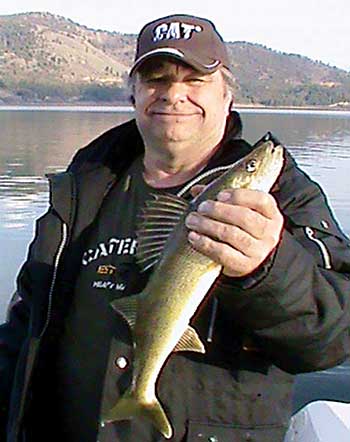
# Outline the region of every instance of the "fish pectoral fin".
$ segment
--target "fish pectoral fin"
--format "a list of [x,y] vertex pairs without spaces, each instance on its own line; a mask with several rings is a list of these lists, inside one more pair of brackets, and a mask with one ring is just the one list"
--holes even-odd
[[110,305],[112,306],[114,310],[118,312],[127,322],[132,331],[135,326],[137,314],[138,304],[143,295],[142,293],[136,295],[130,296],[112,301]]
[[173,429],[159,401],[155,396],[153,401],[149,403],[143,403],[137,400],[137,399],[129,389],[119,400],[113,408],[102,417],[102,423],[110,423],[114,421],[127,420],[137,417],[143,417],[152,423],[165,438],[170,439],[173,434]]
[[174,228],[183,218],[185,213],[188,209],[189,205],[184,199],[170,194],[152,194],[150,200],[146,201],[146,206],[142,208],[137,226],[137,243],[138,243],[136,256],[137,262],[142,272],[147,270],[156,265],[159,261],[166,243]]
[[195,329],[190,326],[188,326],[188,327],[178,342],[173,351],[192,351],[201,353],[205,353],[205,348]]

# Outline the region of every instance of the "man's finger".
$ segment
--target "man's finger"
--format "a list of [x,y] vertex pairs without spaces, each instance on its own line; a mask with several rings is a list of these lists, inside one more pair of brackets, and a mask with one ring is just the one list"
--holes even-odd
[[227,189],[217,194],[217,199],[218,201],[240,206],[244,206],[256,211],[270,219],[274,218],[279,210],[275,198],[270,194],[261,191],[249,189]]

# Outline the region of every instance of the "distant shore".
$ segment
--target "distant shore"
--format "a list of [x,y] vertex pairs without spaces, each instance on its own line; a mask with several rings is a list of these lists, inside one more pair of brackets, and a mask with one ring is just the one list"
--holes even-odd
[[[28,110],[68,111],[115,112],[121,112],[131,113],[134,111],[133,107],[125,103],[87,102],[65,103],[54,103],[42,102],[44,103],[34,102],[36,103],[10,104],[0,103],[0,110]],[[284,113],[343,113],[350,113],[350,105],[346,106],[267,106],[259,105],[234,103],[234,109],[241,112]]]

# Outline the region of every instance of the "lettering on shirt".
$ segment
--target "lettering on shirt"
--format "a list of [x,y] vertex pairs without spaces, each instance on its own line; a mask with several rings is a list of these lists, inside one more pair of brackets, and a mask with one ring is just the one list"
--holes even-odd
[[136,239],[130,238],[116,238],[112,237],[106,242],[102,242],[97,245],[97,247],[89,249],[83,253],[82,262],[83,265],[86,266],[102,257],[107,257],[111,255],[133,255],[136,253],[136,249],[137,243]]
[[111,275],[115,274],[115,273],[117,269],[115,266],[111,265],[99,265],[97,269],[97,273],[103,275]]
[[103,289],[115,290],[120,291],[124,291],[126,287],[127,286],[123,283],[118,283],[109,281],[97,280],[92,283],[92,288]]

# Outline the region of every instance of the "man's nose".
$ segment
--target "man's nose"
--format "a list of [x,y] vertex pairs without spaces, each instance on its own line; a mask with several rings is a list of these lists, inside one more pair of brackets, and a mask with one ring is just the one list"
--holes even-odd
[[187,88],[185,83],[181,82],[171,82],[165,86],[161,92],[161,94],[160,98],[164,101],[171,104],[174,104],[178,102],[182,102],[186,100],[187,98]]

